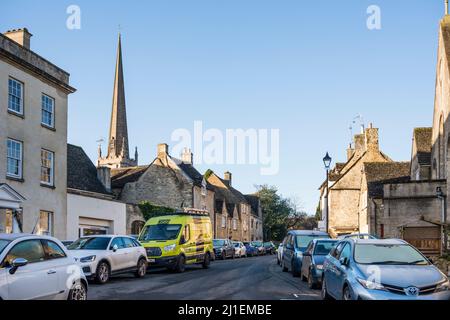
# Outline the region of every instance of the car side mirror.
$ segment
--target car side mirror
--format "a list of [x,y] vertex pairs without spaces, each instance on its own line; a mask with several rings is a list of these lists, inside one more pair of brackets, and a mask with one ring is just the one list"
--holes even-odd
[[344,257],[342,257],[341,259],[340,257],[339,263],[340,261],[341,265],[348,266],[349,262],[348,258]]
[[26,259],[22,258],[17,258],[13,260],[11,264],[11,268],[10,268],[9,272],[11,275],[15,274],[18,268],[21,267],[22,267],[28,264],[28,262]]
[[112,251],[115,252],[119,249],[117,244],[116,244],[112,247]]
[[304,251],[303,256],[307,257],[311,257],[311,253],[307,252],[305,252]]
[[181,235],[180,240],[180,245],[187,243],[186,242],[185,236],[183,235]]

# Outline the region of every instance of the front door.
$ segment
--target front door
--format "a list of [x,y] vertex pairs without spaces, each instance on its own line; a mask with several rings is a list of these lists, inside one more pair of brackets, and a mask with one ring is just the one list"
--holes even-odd
[[9,289],[9,299],[13,300],[32,299],[46,299],[53,298],[58,292],[58,276],[51,260],[46,260],[44,249],[40,240],[25,240],[15,245],[6,256],[5,261],[11,264],[14,259],[19,258],[25,258],[28,262],[27,266],[19,267],[14,274],[10,274],[9,268],[5,268],[6,275]]

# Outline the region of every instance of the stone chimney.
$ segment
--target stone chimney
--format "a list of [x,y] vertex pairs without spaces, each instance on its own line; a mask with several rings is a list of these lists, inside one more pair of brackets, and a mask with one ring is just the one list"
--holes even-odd
[[347,161],[350,160],[350,159],[353,155],[355,153],[355,149],[353,149],[351,144],[349,144],[349,146],[347,150]]
[[184,148],[183,153],[181,155],[181,159],[184,163],[191,164],[192,166],[193,162],[193,155],[192,150],[188,148]]
[[157,154],[158,158],[163,158],[168,156],[168,152],[169,146],[167,144],[163,143],[159,144],[158,143],[157,150]]
[[232,186],[232,173],[231,173],[228,171],[224,173],[224,178],[225,182],[229,185],[227,186]]
[[354,136],[354,152],[359,153],[361,153],[365,151],[365,135],[363,134],[358,134]]
[[108,167],[98,167],[97,170],[97,177],[98,179],[103,185],[108,192],[111,192],[111,169]]
[[30,49],[30,39],[33,35],[26,29],[28,28],[24,28],[22,29],[18,29],[8,30],[8,31],[4,33],[4,35],[27,49]]
[[379,152],[379,141],[378,128],[373,128],[373,126],[371,122],[366,130],[364,135],[365,137],[365,142],[366,150],[372,152]]

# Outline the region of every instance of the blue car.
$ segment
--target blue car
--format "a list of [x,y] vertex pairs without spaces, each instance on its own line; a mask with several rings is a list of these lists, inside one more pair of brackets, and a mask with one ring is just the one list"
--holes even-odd
[[302,230],[293,230],[288,232],[284,249],[283,247],[282,268],[283,272],[291,271],[294,277],[299,277],[301,272],[302,264],[303,254],[306,250],[310,242],[315,239],[322,238],[331,238],[327,233],[318,231]]
[[450,300],[450,286],[449,279],[433,265],[415,248],[403,240],[395,239],[382,240],[370,239],[346,239],[339,242],[326,258],[323,267],[323,275],[321,295],[323,299],[333,298],[340,300]]
[[330,239],[313,239],[310,243],[303,255],[301,274],[302,281],[308,281],[308,286],[310,289],[314,289],[320,286],[322,280],[322,276],[323,264],[326,257],[339,241]]
[[247,257],[253,257],[258,255],[258,249],[256,247],[252,246],[250,242],[244,242],[244,247],[245,245]]

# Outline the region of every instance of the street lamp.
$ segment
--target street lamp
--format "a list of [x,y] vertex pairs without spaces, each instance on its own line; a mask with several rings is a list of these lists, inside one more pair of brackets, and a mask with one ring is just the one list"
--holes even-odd
[[332,159],[329,154],[328,151],[323,159],[324,166],[326,171],[326,182],[325,201],[325,206],[326,210],[325,223],[326,232],[328,233],[329,225],[329,207],[328,203],[329,189],[329,172],[331,165]]
[[441,187],[438,186],[436,189],[436,194],[437,198],[441,200],[441,234],[443,238],[443,246],[441,243],[441,256],[445,250],[446,252],[447,250],[447,244],[448,238],[446,224],[447,220],[446,203],[446,196]]

